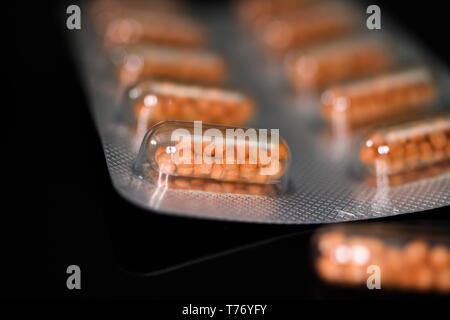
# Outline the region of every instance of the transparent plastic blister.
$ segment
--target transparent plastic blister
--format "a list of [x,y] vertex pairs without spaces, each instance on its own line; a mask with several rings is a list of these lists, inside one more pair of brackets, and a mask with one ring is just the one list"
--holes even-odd
[[375,35],[368,33],[361,35],[341,38],[303,49],[292,50],[285,58],[286,71],[294,87],[307,90],[322,88],[330,84],[345,80],[359,78],[363,77],[386,70],[391,67],[397,62],[395,50],[391,40]]
[[[283,139],[276,132],[268,132],[264,129],[244,128],[204,124],[200,121],[189,122],[179,121],[164,121],[152,127],[145,136],[134,167],[135,172],[139,177],[144,178],[161,188],[171,187],[165,182],[173,177],[176,186],[185,181],[178,178],[200,179],[206,183],[210,181],[223,183],[221,189],[214,183],[214,189],[221,193],[241,193],[240,188],[233,187],[237,184],[250,184],[249,190],[255,190],[258,185],[264,189],[268,185],[274,185],[281,190],[286,183],[287,173],[289,165],[289,149]],[[257,190],[251,193],[258,194]]]
[[[220,185],[216,180],[202,186],[191,177],[168,176],[166,185],[149,181],[160,177],[141,178],[133,169],[145,133],[140,133],[130,138],[136,124],[119,121],[116,116],[129,107],[123,96],[118,97],[117,88],[121,86],[115,79],[114,68],[109,62],[109,57],[91,28],[83,28],[78,35],[76,51],[91,101],[91,106],[100,134],[113,184],[120,194],[137,205],[154,213],[173,214],[194,217],[265,223],[295,224],[327,223],[377,218],[420,211],[450,205],[450,177],[448,171],[419,180],[388,187],[381,187],[367,182],[364,168],[359,159],[359,152],[365,131],[336,135],[320,117],[320,101],[319,96],[293,92],[280,61],[268,61],[260,43],[249,30],[245,31],[235,20],[232,10],[220,6],[195,9],[198,20],[205,26],[210,36],[211,48],[227,61],[227,80],[233,87],[250,94],[253,99],[257,111],[245,126],[252,128],[278,129],[290,150],[286,188],[281,193],[257,189],[250,192],[241,191],[249,185],[243,185],[238,192],[227,192],[227,186]],[[449,108],[449,72],[406,35],[386,23],[379,33],[388,32],[402,50],[401,57],[430,67],[440,89],[430,110]]]
[[250,121],[254,113],[254,104],[251,97],[237,90],[202,85],[156,78],[148,78],[140,81],[130,87],[125,94],[127,107],[123,111],[121,117],[135,128],[136,132],[141,135],[158,122],[175,119],[183,121],[198,121],[226,125],[244,125]]
[[127,86],[145,77],[154,76],[183,81],[189,81],[208,84],[221,84],[225,81],[226,75],[226,66],[221,56],[211,51],[202,49],[180,48],[144,43],[140,43],[132,45],[115,47],[110,50],[111,59],[116,64],[116,72],[119,80],[123,85]]

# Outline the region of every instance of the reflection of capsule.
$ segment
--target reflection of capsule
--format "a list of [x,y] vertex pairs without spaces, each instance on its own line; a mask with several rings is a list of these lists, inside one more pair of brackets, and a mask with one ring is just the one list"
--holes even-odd
[[357,25],[358,21],[352,9],[348,6],[336,3],[326,3],[309,7],[277,16],[260,25],[257,31],[263,42],[270,48],[274,50],[281,51],[297,47],[301,47],[348,33]]
[[169,81],[148,79],[140,82],[131,88],[128,92],[137,126],[145,131],[154,124],[166,120],[176,120],[191,121],[198,120],[211,123],[234,125],[243,125],[249,120],[253,112],[253,101],[248,97],[240,92],[210,87],[191,85]]
[[154,173],[180,177],[210,179],[225,182],[240,182],[256,184],[277,184],[283,181],[287,170],[289,159],[289,153],[287,145],[278,135],[278,130],[252,129],[214,125],[208,125],[197,122],[166,121],[152,127],[145,136],[134,168],[140,176],[148,176]]
[[415,120],[386,126],[374,130],[365,140],[360,151],[360,159],[368,168],[373,173],[377,175],[390,175],[428,167],[450,161],[450,113],[442,113],[419,120]]
[[321,99],[323,117],[334,126],[342,128],[352,128],[398,117],[406,116],[421,112],[432,105],[436,97],[437,89],[432,72],[426,68],[422,67],[419,67],[410,69],[373,77],[369,79],[362,80],[334,86],[324,92]]
[[450,294],[450,238],[445,234],[441,235],[431,232],[403,227],[391,228],[386,225],[376,225],[363,225],[346,227],[340,226],[320,230],[316,236],[314,242],[316,257],[314,262],[316,270],[321,278],[329,283],[352,285],[366,285],[369,278],[374,271],[367,272],[369,266],[379,267],[379,283],[382,288],[393,288],[422,291],[430,291],[434,290]]
[[426,166],[422,168],[396,173],[395,174],[379,176],[370,174],[365,179],[366,183],[372,186],[381,187],[393,187],[415,182],[423,180],[438,177],[450,173],[450,161],[440,163]]
[[191,81],[210,84],[214,84],[223,83],[225,76],[225,61],[218,55],[208,51],[173,48],[141,44],[139,45],[128,46],[125,48],[117,48],[114,53],[113,58],[118,65],[118,72],[120,81],[124,84],[129,84],[145,76],[157,76],[186,81]]
[[105,24],[104,29],[105,45],[125,45],[140,42],[148,42],[158,44],[179,46],[182,47],[198,47],[203,46],[206,40],[205,33],[202,27],[192,20],[184,16],[164,13],[159,13],[136,11],[128,10],[126,13],[112,17]]
[[247,24],[251,24],[255,23],[259,20],[270,18],[278,14],[282,14],[293,10],[297,10],[316,0],[240,0],[237,4],[237,12],[242,21]]
[[241,194],[245,195],[266,196],[272,196],[278,194],[281,190],[281,185],[269,184],[257,184],[234,182],[223,182],[210,179],[188,178],[175,176],[171,176],[166,179],[155,173],[151,177],[153,184],[154,184],[160,187],[168,188],[177,190],[200,191],[219,193]]
[[343,40],[338,40],[297,51],[292,52],[287,56],[286,63],[287,72],[296,87],[309,89],[323,86],[337,81],[369,75],[392,66],[394,61],[394,55],[390,44],[385,40],[371,36],[365,36],[356,38],[347,38]]

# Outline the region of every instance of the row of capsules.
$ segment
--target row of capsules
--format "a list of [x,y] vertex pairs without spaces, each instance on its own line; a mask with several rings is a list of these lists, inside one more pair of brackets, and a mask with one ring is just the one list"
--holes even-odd
[[439,94],[439,87],[432,71],[426,65],[401,63],[398,50],[393,40],[377,31],[364,31],[367,16],[364,8],[358,8],[352,3],[343,1],[309,0],[243,0],[238,2],[237,12],[242,21],[253,30],[256,37],[270,52],[282,57],[287,75],[293,87],[302,93],[319,93],[321,116],[335,135],[342,137],[352,132],[365,130],[374,126],[361,145],[360,162],[367,170],[367,182],[379,186],[395,186],[428,177],[448,173],[450,165],[450,112],[421,116],[435,104]]
[[[257,38],[271,53],[282,57],[287,75],[293,87],[302,93],[313,92],[320,94],[321,114],[336,135],[358,132],[369,127],[370,132],[361,144],[359,158],[369,174],[367,181],[377,186],[393,186],[440,175],[450,170],[450,113],[421,114],[431,107],[437,98],[438,88],[432,71],[426,66],[399,67],[400,61],[393,41],[376,33],[362,32],[361,27],[366,24],[351,3],[339,1],[297,0],[243,0],[238,2],[237,12],[242,22],[252,29]],[[434,231],[377,224],[359,225],[351,224],[320,229],[313,240],[314,256],[314,267],[321,278],[331,284],[366,286],[369,276],[378,270],[367,268],[372,265],[378,267],[380,287],[427,292],[432,291],[450,294],[450,238],[444,231],[439,235]],[[372,286],[377,286],[377,280],[374,276]]]
[[[122,116],[128,123],[134,137],[142,143],[134,168],[136,173],[159,187],[212,192],[257,195],[272,195],[282,191],[285,182],[289,159],[289,150],[282,138],[267,136],[268,143],[259,143],[260,131],[240,127],[250,122],[254,113],[254,102],[249,96],[239,91],[223,88],[226,81],[226,64],[221,55],[207,49],[207,32],[205,27],[189,14],[185,4],[172,0],[97,0],[92,3],[90,10],[97,31],[115,67],[120,90],[126,91],[127,107]],[[256,143],[247,136],[249,130],[255,133]],[[231,139],[228,134],[230,130],[236,133]]]

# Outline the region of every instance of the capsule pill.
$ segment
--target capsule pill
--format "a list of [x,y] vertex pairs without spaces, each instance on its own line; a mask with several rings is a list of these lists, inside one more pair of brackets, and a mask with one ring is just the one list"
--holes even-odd
[[224,182],[235,182],[253,184],[278,184],[284,182],[289,162],[289,149],[276,130],[264,131],[266,129],[247,129],[235,127],[204,124],[197,122],[165,121],[154,126],[149,130],[145,137],[135,165],[139,175],[148,176],[154,174],[190,178],[207,179]]
[[247,96],[237,91],[223,89],[219,88],[187,84],[178,82],[152,79],[146,79],[133,86],[128,92],[130,102],[139,131],[146,130],[157,123],[166,120],[175,120],[190,121],[199,120],[210,123],[214,123],[228,125],[242,125],[249,121],[253,113],[253,101]]
[[394,61],[394,54],[391,45],[385,40],[377,37],[367,36],[352,38],[347,38],[291,52],[286,59],[286,67],[287,73],[295,87],[302,89],[312,89],[321,87],[336,82],[353,78],[365,76],[384,70],[393,65]]
[[147,42],[155,44],[194,48],[204,46],[206,41],[206,35],[202,26],[186,16],[170,13],[146,12],[134,10],[129,10],[124,13],[109,18],[105,24],[103,32],[106,46],[128,45],[141,42]]
[[289,12],[293,10],[298,10],[315,1],[313,0],[241,0],[237,2],[236,8],[238,16],[244,23],[252,25],[256,24],[260,21],[266,19],[272,18],[273,16]]
[[389,175],[412,172],[420,173],[419,169],[422,170],[429,168],[428,173],[432,174],[435,168],[437,173],[442,172],[448,172],[448,166],[450,162],[450,112],[435,114],[425,118],[385,126],[372,131],[364,141],[359,152],[359,156],[362,163],[368,168],[370,172],[376,175]]
[[348,6],[337,3],[326,3],[311,6],[295,11],[275,16],[258,26],[257,34],[263,43],[271,49],[275,51],[283,52],[293,48],[302,47],[347,34],[356,26],[358,22],[353,9]]
[[413,115],[425,110],[432,105],[435,100],[437,93],[437,89],[432,72],[423,66],[372,77],[371,78],[340,85],[333,86],[324,92],[321,97],[322,113],[323,117],[335,127],[348,129],[375,123],[385,120],[392,120],[392,118]]
[[189,81],[207,84],[220,84],[224,81],[225,75],[225,63],[221,56],[211,52],[202,50],[186,49],[158,46],[146,44],[141,44],[124,47],[116,48],[112,55],[114,60],[117,65],[119,81],[123,84],[128,85],[140,79],[150,76],[154,76],[183,81]]

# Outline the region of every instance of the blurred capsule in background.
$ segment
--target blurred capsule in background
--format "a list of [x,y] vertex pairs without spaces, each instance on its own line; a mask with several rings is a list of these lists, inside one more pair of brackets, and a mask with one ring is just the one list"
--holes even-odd
[[145,136],[134,167],[137,174],[143,178],[147,178],[156,175],[163,181],[169,177],[178,177],[208,179],[221,182],[226,182],[270,185],[283,184],[286,180],[286,176],[290,157],[288,146],[282,138],[270,131],[262,129],[248,129],[229,126],[223,126],[196,122],[166,121],[153,126]]
[[147,76],[154,76],[183,81],[189,81],[207,84],[222,84],[225,79],[225,62],[221,56],[212,52],[204,50],[184,49],[146,44],[139,44],[122,47],[117,47],[112,53],[112,59],[116,66],[119,80],[123,85],[129,85]]
[[289,49],[296,48],[301,48],[322,41],[328,40],[357,31],[361,27],[360,19],[356,13],[354,8],[350,5],[339,2],[320,2],[320,3],[297,10],[278,15],[258,25],[256,32],[261,42],[274,51],[283,52]]
[[106,30],[109,23],[120,17],[133,16],[134,12],[139,12],[143,15],[148,14],[169,14],[184,15],[185,11],[182,2],[159,0],[151,0],[147,1],[143,0],[131,0],[127,1],[119,0],[94,0],[90,2],[88,9],[89,15],[94,24],[95,30],[99,35],[104,36]]
[[186,16],[182,16],[170,13],[145,12],[133,10],[130,10],[125,13],[118,15],[110,19],[105,24],[103,33],[105,46],[124,45],[143,42],[183,47],[201,47],[205,45],[206,41],[206,35],[205,31],[201,25]]
[[354,78],[367,76],[387,69],[393,66],[395,62],[395,54],[391,43],[384,37],[365,34],[360,36],[347,37],[302,49],[295,49],[288,53],[285,62],[286,71],[294,87],[301,89],[316,89],[340,81]]
[[226,125],[240,126],[246,124],[251,119],[254,109],[253,100],[249,97],[241,92],[219,88],[189,84],[165,80],[151,79],[146,79],[139,82],[128,90],[128,96],[130,109],[134,125],[138,132],[145,132],[153,125],[164,120],[201,121]]
[[371,174],[377,177],[392,176],[397,179],[403,175],[406,177],[407,175],[418,176],[429,174],[432,176],[441,173],[448,172],[448,167],[450,163],[450,112],[443,112],[434,114],[420,118],[383,126],[372,130],[364,140],[359,153],[360,160],[366,167]]
[[126,13],[127,11],[136,10],[144,12],[181,13],[185,11],[184,3],[183,1],[169,0],[92,0],[89,6],[89,13],[92,18],[98,20],[102,20],[102,17],[108,17]]
[[259,22],[272,18],[273,16],[297,10],[317,1],[318,0],[238,0],[235,5],[238,17],[243,24],[253,27]]
[[433,229],[417,228],[409,226],[396,226],[385,224],[354,224],[320,228],[313,239],[314,265],[319,276],[328,283],[364,287],[372,273],[366,270],[371,265],[377,266],[380,271],[380,283],[382,289],[396,289],[425,292],[435,291],[446,294],[450,294],[450,236],[445,232],[440,233]]
[[324,91],[321,97],[322,115],[337,131],[343,131],[377,123],[395,118],[401,118],[416,115],[432,106],[436,99],[438,88],[433,73],[427,67],[415,67],[398,71],[394,71],[362,80],[358,80],[343,84],[335,85]]

